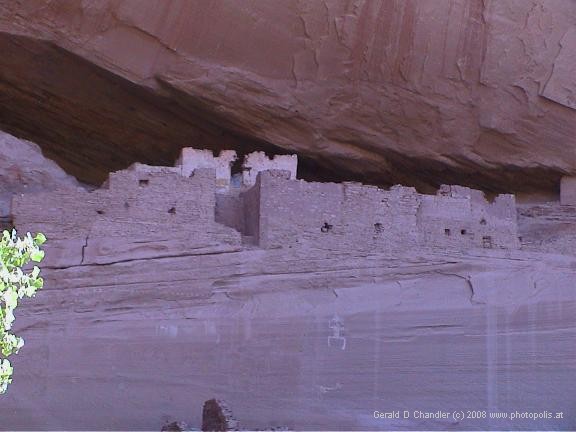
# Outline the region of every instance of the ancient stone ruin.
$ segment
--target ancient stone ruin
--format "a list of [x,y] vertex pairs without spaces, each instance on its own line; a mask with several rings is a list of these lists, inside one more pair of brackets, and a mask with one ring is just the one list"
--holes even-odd
[[488,202],[481,191],[459,186],[442,186],[435,195],[420,194],[413,187],[395,186],[388,190],[353,182],[335,183],[310,182],[296,179],[297,160],[295,155],[268,157],[260,151],[244,157],[240,182],[234,182],[231,167],[237,157],[235,151],[224,151],[215,157],[211,151],[184,148],[175,167],[159,167],[136,164],[125,170],[113,173],[102,188],[91,192],[80,188],[41,193],[30,200],[23,194],[13,199],[12,212],[14,223],[21,230],[40,230],[53,240],[77,240],[77,255],[81,257],[86,238],[100,231],[116,236],[152,235],[173,232],[193,236],[196,243],[221,243],[238,246],[249,245],[266,249],[304,246],[311,248],[338,250],[367,249],[380,252],[438,248],[464,251],[473,248],[517,249],[520,245],[517,232],[515,199],[513,195],[498,195],[493,202]]
[[221,400],[211,399],[204,403],[202,415],[202,431],[220,431],[218,432],[235,431],[240,430],[239,424],[238,420],[235,419],[231,410],[228,406],[225,401]]
[[3,0],[0,13],[0,228],[46,233],[48,240],[40,267],[45,284],[34,299],[20,303],[13,330],[26,340],[14,363],[13,384],[0,399],[0,430],[118,430],[155,431],[222,430],[575,430],[576,286],[576,0],[472,0],[78,1]]
[[[422,406],[422,391],[432,395],[450,386],[449,394],[435,399],[430,409],[462,408],[479,399],[487,409],[498,410],[498,399],[511,401],[507,407],[529,402],[537,410],[541,395],[527,397],[513,386],[518,381],[537,383],[539,391],[561,411],[570,409],[568,394],[575,381],[566,359],[574,358],[574,344],[566,343],[566,328],[573,328],[576,228],[576,208],[557,199],[542,203],[517,202],[514,195],[498,195],[488,200],[482,192],[462,186],[443,185],[433,194],[418,193],[414,188],[397,185],[386,189],[354,182],[311,182],[298,178],[297,156],[257,153],[239,156],[234,152],[184,149],[175,166],[151,166],[138,163],[112,174],[100,188],[91,189],[64,176],[39,160],[34,171],[55,180],[45,184],[32,178],[27,188],[7,190],[2,211],[20,232],[43,231],[48,238],[42,269],[47,286],[17,316],[26,336],[25,358],[7,401],[5,424],[16,429],[24,423],[18,410],[29,398],[41,415],[24,419],[29,429],[41,429],[45,419],[53,419],[50,428],[75,430],[88,425],[93,429],[190,430],[186,424],[216,431],[243,427],[251,430],[352,429],[405,429],[421,423],[419,418],[382,423],[371,411],[390,404],[392,410]],[[110,415],[103,417],[92,409],[95,402],[105,404]],[[222,407],[225,399],[234,409],[234,417]],[[537,325],[543,331],[525,332],[525,327]],[[557,353],[558,360],[548,363],[550,352]],[[518,425],[510,420],[497,425]],[[444,422],[438,428],[455,426]]]
[[576,177],[572,176],[565,176],[561,178],[560,189],[560,201],[561,205],[567,205],[576,206]]

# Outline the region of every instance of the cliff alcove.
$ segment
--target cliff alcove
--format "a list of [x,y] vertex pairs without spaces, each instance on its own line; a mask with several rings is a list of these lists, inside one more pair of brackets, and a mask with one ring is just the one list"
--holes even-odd
[[[27,341],[15,360],[14,382],[0,404],[1,430],[154,430],[183,429],[184,422],[200,428],[204,401],[207,428],[318,430],[572,430],[576,424],[573,402],[576,350],[576,81],[576,3],[572,0],[197,0],[0,0],[0,217],[1,226],[15,225],[20,233],[42,231],[48,238],[42,272],[46,286],[18,310],[16,329]],[[520,411],[520,418],[490,416]],[[463,420],[452,413],[474,413]]]
[[[467,185],[491,192],[557,193],[560,175],[574,172],[576,157],[571,150],[576,134],[576,111],[571,98],[573,59],[569,54],[574,46],[574,2],[483,2],[479,1],[383,3],[340,1],[317,5],[292,1],[254,4],[245,8],[232,1],[192,6],[184,2],[148,3],[134,7],[131,2],[98,1],[90,5],[71,0],[63,2],[5,1],[0,12],[0,93],[2,97],[0,127],[16,136],[37,142],[48,156],[81,181],[99,185],[109,172],[127,167],[132,161],[169,166],[184,147],[299,154],[303,178],[322,180],[356,180],[379,185],[406,184],[430,192],[443,183]],[[536,34],[532,25],[517,26],[515,22],[544,23]],[[518,40],[514,49],[506,48]]]

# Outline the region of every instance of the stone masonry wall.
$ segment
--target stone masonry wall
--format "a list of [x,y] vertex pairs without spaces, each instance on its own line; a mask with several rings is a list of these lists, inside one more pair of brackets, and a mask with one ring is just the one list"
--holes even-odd
[[492,204],[487,202],[482,192],[459,186],[442,186],[435,196],[418,194],[413,188],[398,186],[385,190],[356,183],[311,183],[300,180],[291,180],[288,171],[267,171],[260,174],[256,187],[260,189],[259,216],[259,243],[261,247],[270,248],[303,244],[314,247],[338,250],[359,249],[386,251],[423,247],[459,250],[474,248],[494,248],[515,249],[520,247],[517,231],[515,201],[513,195],[499,195]]
[[237,158],[236,152],[232,150],[222,150],[216,158],[211,150],[202,150],[191,148],[183,148],[180,157],[176,163],[176,165],[180,170],[181,175],[188,177],[197,169],[214,169],[216,174],[216,187],[225,189],[230,186],[231,178],[231,166]]
[[260,173],[259,246],[268,248],[306,244],[331,248],[346,247],[344,221],[342,217],[343,184],[327,183],[310,183],[299,180],[289,180],[290,175],[289,171],[267,171]]
[[214,169],[197,169],[191,177],[184,177],[174,172],[172,168],[149,167],[141,165],[136,165],[127,170],[117,172],[110,175],[107,187],[91,192],[80,190],[73,192],[67,191],[16,197],[13,202],[15,226],[20,230],[42,231],[50,238],[56,240],[88,236],[93,229],[97,229],[102,236],[144,236],[159,235],[168,231],[180,231],[184,233],[195,233],[198,237],[217,235],[220,240],[232,243],[240,243],[240,234],[235,230],[215,223],[215,180]]
[[512,195],[498,195],[493,203],[488,203],[481,191],[474,190],[464,187],[443,185],[435,196],[422,195],[422,203],[418,213],[418,223],[421,232],[423,244],[427,246],[452,249],[467,249],[476,247],[517,249],[520,245],[517,232],[515,201]]
[[[223,188],[217,186],[216,168],[196,168],[182,176],[182,167],[157,167],[135,164],[128,169],[111,174],[104,188],[91,192],[79,188],[15,198],[13,202],[14,223],[19,230],[41,231],[54,240],[86,239],[93,231],[100,236],[141,237],[162,239],[164,233],[180,233],[184,236],[193,236],[195,244],[220,243],[239,245],[245,240],[265,248],[275,248],[300,246],[338,251],[357,250],[393,251],[421,247],[463,250],[477,247],[515,249],[520,246],[517,231],[515,198],[511,195],[500,195],[490,204],[482,192],[459,186],[442,186],[435,196],[418,194],[414,188],[395,186],[388,190],[353,182],[337,183],[308,182],[294,179],[295,170],[267,170],[259,172],[254,186]],[[192,159],[193,154],[201,154],[212,162],[224,163],[226,152],[216,159],[212,154],[183,152],[183,163],[197,164]],[[292,161],[286,158],[270,160],[262,153],[268,162]]]
[[413,188],[396,187],[389,191],[353,183],[342,184],[309,182],[298,180],[290,180],[288,171],[267,171],[260,174],[260,218],[259,241],[260,246],[269,248],[304,244],[311,247],[324,248],[337,250],[378,248],[382,250],[392,250],[399,246],[405,247],[416,246],[418,242],[418,229],[416,223],[416,214],[419,203],[419,196]]
[[260,184],[261,180],[261,176],[258,176],[255,186],[242,192],[240,196],[243,206],[244,235],[251,237],[256,244],[260,244],[260,193],[261,189]]
[[251,186],[255,184],[259,173],[268,170],[281,170],[290,172],[289,178],[293,180],[296,179],[298,159],[296,155],[276,155],[270,158],[263,152],[253,152],[244,157],[242,168],[242,182],[244,186]]
[[576,177],[570,176],[565,176],[561,178],[560,189],[560,201],[561,205],[569,205],[576,206]]
[[344,183],[344,192],[343,213],[350,241],[355,247],[388,251],[400,249],[409,249],[419,245],[419,234],[416,215],[420,202],[420,195],[412,187],[395,186],[389,190],[385,190],[372,186],[368,186],[357,183]]
[[215,220],[218,223],[232,228],[241,233],[244,233],[246,229],[245,226],[244,204],[240,193],[232,188],[230,193],[227,194],[223,193],[216,193]]

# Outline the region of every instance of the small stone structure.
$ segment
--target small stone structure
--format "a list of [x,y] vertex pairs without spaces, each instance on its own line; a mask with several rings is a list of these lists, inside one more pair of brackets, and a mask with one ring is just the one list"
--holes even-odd
[[117,236],[130,237],[162,235],[168,232],[182,232],[194,234],[198,242],[213,241],[234,244],[240,244],[240,232],[215,222],[216,194],[216,178],[214,169],[199,168],[193,171],[191,176],[181,176],[176,168],[164,167],[151,167],[135,163],[129,169],[112,173],[103,188],[90,192],[81,188],[34,195],[32,200],[23,195],[14,197],[12,204],[15,225],[19,230],[32,231],[41,231],[54,240],[85,238],[94,233],[101,237]]
[[264,152],[254,152],[247,155],[244,159],[243,165],[242,182],[244,186],[251,186],[255,184],[259,173],[268,170],[280,170],[289,171],[289,179],[296,179],[297,169],[297,155],[276,155],[269,159]]
[[576,206],[576,176],[565,176],[561,178],[560,189],[560,201],[561,205],[565,205]]
[[418,215],[418,225],[422,238],[423,244],[439,247],[464,249],[478,247],[488,248],[515,249],[520,247],[517,231],[517,220],[515,199],[513,195],[506,194],[498,195],[492,203],[488,203],[484,196],[483,192],[465,187],[443,185],[435,196],[427,195],[421,195],[421,203]]
[[327,249],[336,251],[361,250],[381,252],[432,248],[455,250],[478,248],[515,249],[521,247],[517,235],[516,206],[514,195],[499,195],[490,204],[481,191],[459,186],[442,186],[435,195],[422,195],[412,187],[395,186],[388,190],[353,182],[337,183],[308,182],[296,178],[296,156],[280,156],[270,159],[260,152],[245,156],[243,184],[230,184],[231,166],[236,157],[235,152],[224,151],[217,157],[205,150],[184,149],[176,167],[157,167],[135,164],[126,170],[112,173],[104,188],[91,192],[81,189],[40,194],[31,199],[14,198],[12,207],[15,226],[19,229],[44,232],[51,239],[86,238],[95,232],[118,236],[148,236],[171,231],[194,237],[199,242],[254,245],[264,248],[299,247]]
[[219,153],[219,156],[214,156],[212,150],[199,150],[191,148],[183,148],[180,157],[176,163],[176,167],[180,168],[180,173],[186,177],[190,176],[195,170],[205,168],[214,169],[216,174],[216,187],[221,188],[229,188],[231,181],[231,166],[237,158],[236,152],[231,150],[224,150]]
[[218,431],[224,432],[229,431],[235,431],[239,430],[239,423],[234,417],[231,410],[223,400],[212,399],[204,402],[202,417],[202,430],[207,432]]
[[183,422],[173,421],[162,426],[161,431],[162,432],[185,432],[193,430],[187,424]]
[[417,214],[419,202],[419,194],[412,188],[397,186],[388,191],[372,186],[367,186],[357,183],[326,183],[291,180],[289,171],[273,171],[261,172],[255,187],[256,197],[247,201],[251,207],[257,206],[258,221],[254,221],[250,216],[246,218],[260,247],[269,248],[304,244],[310,247],[333,249],[355,249],[359,247],[382,249],[401,243],[405,248],[415,247],[418,243]]

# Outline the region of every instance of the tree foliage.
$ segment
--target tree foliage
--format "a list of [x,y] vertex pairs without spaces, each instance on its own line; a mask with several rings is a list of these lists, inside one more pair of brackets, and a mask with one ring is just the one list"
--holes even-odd
[[44,258],[44,252],[39,248],[46,240],[45,236],[40,233],[33,237],[28,232],[24,238],[18,238],[17,233],[14,229],[12,232],[3,231],[0,243],[0,394],[4,394],[10,382],[13,370],[8,357],[13,354],[17,353],[24,343],[23,339],[11,333],[10,330],[14,321],[14,310],[18,305],[18,301],[24,297],[32,297],[43,285],[43,280],[39,275],[41,270],[35,265],[32,269],[22,270],[30,261],[39,262]]

